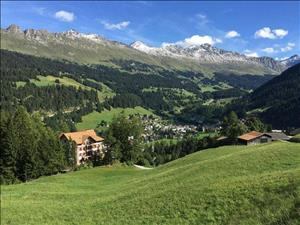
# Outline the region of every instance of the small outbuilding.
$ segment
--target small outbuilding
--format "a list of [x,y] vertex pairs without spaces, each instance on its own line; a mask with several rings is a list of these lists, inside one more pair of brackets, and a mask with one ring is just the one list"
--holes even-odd
[[269,135],[269,134],[257,132],[258,131],[251,131],[251,132],[244,134],[238,137],[239,143],[247,145],[252,145],[264,143],[268,143],[272,141],[272,136]]
[[273,132],[269,133],[266,133],[266,134],[271,136],[272,140],[273,141],[282,140],[286,141],[290,139],[290,137],[285,134],[281,132]]

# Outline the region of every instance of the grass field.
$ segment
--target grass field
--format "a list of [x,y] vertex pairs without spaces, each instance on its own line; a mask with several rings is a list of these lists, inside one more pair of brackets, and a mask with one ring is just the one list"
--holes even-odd
[[82,121],[81,123],[77,123],[76,126],[78,130],[93,129],[97,129],[99,122],[100,124],[102,120],[106,122],[111,122],[114,117],[124,111],[125,115],[131,115],[136,114],[145,115],[143,114],[149,115],[153,114],[152,112],[142,107],[138,106],[139,107],[131,108],[114,108],[109,111],[105,110],[100,113],[95,111],[82,117]]
[[59,80],[59,83],[66,86],[73,86],[77,88],[81,87],[83,89],[89,89],[86,86],[72,79],[67,77],[63,77],[61,78],[48,75],[49,76],[40,76],[39,74],[38,79],[39,80],[33,79],[31,79],[30,82],[35,84],[35,85],[40,87],[45,86],[57,84],[55,82],[56,79]]
[[205,137],[211,136],[212,137],[217,135],[217,132],[200,132],[196,134],[196,137],[200,139],[204,138]]
[[146,143],[145,142],[145,146],[150,146],[156,143],[161,142],[167,143],[170,144],[176,144],[180,139],[172,138],[174,139],[168,138],[163,138],[161,139],[156,140]]
[[121,224],[130,224],[134,225],[145,224],[198,224],[266,225],[299,224],[300,182],[300,144],[277,142],[276,143],[253,146],[229,146],[198,152],[151,170],[141,170],[128,167],[120,168],[97,168],[48,177],[41,178],[31,182],[1,187],[1,224],[26,224],[30,225],[59,224]]

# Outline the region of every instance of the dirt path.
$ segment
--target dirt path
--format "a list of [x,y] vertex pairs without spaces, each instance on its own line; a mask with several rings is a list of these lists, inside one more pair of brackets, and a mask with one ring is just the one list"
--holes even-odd
[[146,167],[134,164],[134,167],[141,169],[147,169],[145,170],[150,169],[154,169],[152,168]]

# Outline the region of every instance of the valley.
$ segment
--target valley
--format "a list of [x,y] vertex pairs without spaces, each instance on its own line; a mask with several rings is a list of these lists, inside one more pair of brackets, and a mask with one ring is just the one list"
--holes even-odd
[[300,29],[299,1],[254,2],[222,1],[218,2],[200,1],[92,1],[88,2],[80,1],[1,1],[0,58],[1,73],[0,80],[0,166],[1,208],[0,223],[4,225],[124,225],[152,225],[156,224],[197,225],[299,225],[300,188]]

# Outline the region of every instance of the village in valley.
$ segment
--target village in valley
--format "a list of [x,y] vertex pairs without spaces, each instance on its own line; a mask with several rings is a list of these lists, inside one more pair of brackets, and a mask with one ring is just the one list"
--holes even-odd
[[[170,142],[174,141],[176,142],[188,137],[193,137],[197,138],[210,137],[216,140],[217,146],[227,145],[233,143],[229,137],[221,135],[222,131],[222,123],[211,125],[178,125],[172,124],[155,116],[143,115],[136,114],[128,116],[127,119],[129,120],[135,117],[139,119],[143,128],[143,132],[141,134],[141,142],[145,145],[152,145],[157,142]],[[60,140],[64,142],[72,141],[75,145],[76,162],[77,166],[82,165],[92,160],[96,156],[104,159],[104,157],[108,147],[105,143],[104,138],[100,136],[102,132],[97,132],[93,130],[87,130],[65,133],[60,134]],[[254,131],[246,132],[238,136],[235,144],[240,145],[254,145],[268,143],[275,141],[287,141],[292,137],[287,135],[281,130],[271,130],[264,132]],[[99,124],[108,129],[110,125],[103,121]],[[135,136],[128,136],[128,141],[133,140]],[[243,119],[241,123],[246,123]]]

